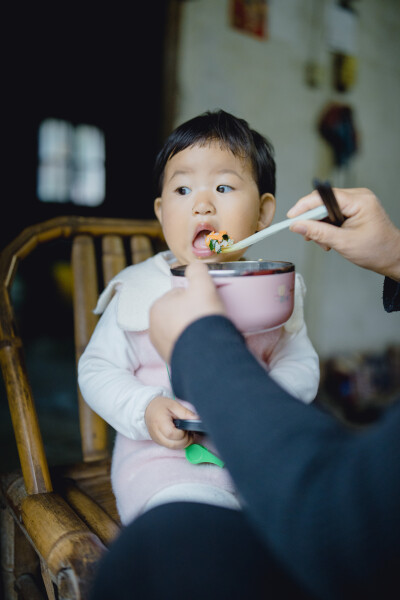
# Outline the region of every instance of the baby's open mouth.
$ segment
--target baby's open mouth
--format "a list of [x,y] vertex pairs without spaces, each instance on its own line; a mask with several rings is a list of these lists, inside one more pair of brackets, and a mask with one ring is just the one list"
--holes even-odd
[[193,240],[193,247],[198,249],[202,249],[206,248],[206,236],[213,230],[211,229],[201,229],[195,236]]

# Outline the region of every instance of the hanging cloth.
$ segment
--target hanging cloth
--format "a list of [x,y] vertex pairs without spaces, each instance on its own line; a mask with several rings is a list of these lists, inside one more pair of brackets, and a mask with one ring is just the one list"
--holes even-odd
[[336,103],[328,106],[323,113],[318,124],[318,129],[323,138],[326,140],[333,150],[335,165],[339,167],[346,166],[358,150],[358,137],[354,122],[353,110],[350,106]]

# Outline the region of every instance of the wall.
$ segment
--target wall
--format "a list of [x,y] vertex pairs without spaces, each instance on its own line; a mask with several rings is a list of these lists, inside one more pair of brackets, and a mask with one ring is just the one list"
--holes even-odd
[[[370,187],[379,196],[392,220],[400,227],[400,205],[398,195],[398,179],[400,148],[400,70],[397,58],[400,54],[400,4],[395,0],[364,0],[355,3],[358,15],[357,53],[358,65],[357,83],[349,92],[335,92],[331,83],[332,61],[326,38],[325,15],[332,0],[269,0],[269,40],[260,40],[235,30],[229,26],[228,0],[194,0],[183,3],[180,39],[176,125],[206,110],[220,108],[242,117],[273,142],[276,151],[277,171],[277,211],[274,222],[281,220],[297,199],[310,191],[313,177],[329,178],[334,185],[350,187]],[[400,338],[400,314],[386,315],[381,306],[382,278],[348,263],[332,252],[328,253],[289,232],[284,232],[257,245],[248,252],[249,257],[295,261],[297,270],[304,275],[307,286],[306,316],[310,335],[321,357],[342,351],[382,349]],[[360,139],[360,149],[346,174],[333,170],[330,149],[317,132],[316,124],[321,111],[331,99],[348,103],[354,108]],[[318,62],[322,70],[321,86],[313,89],[305,84],[305,66],[310,57]]]

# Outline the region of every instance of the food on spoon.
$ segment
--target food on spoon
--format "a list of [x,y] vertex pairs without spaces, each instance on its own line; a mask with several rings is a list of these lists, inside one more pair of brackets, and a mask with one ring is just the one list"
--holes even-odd
[[223,248],[233,245],[234,242],[232,238],[230,238],[226,231],[214,232],[214,231],[206,236],[205,241],[206,246],[212,251],[216,253],[220,253]]

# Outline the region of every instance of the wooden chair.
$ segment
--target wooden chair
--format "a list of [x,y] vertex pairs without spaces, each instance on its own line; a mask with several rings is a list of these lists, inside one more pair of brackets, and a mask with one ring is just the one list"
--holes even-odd
[[[158,222],[115,219],[75,217],[70,216],[53,219],[25,229],[0,255],[0,359],[21,467],[19,471],[1,476],[1,495],[2,573],[6,599],[86,599],[96,564],[110,543],[118,533],[120,525],[110,484],[110,465],[106,423],[86,405],[78,392],[82,463],[53,468],[47,460],[25,362],[23,344],[16,331],[15,314],[11,300],[10,290],[19,263],[37,248],[51,242],[49,252],[56,240],[70,240],[72,249],[71,262],[74,283],[73,288],[74,334],[77,362],[85,347],[98,320],[93,311],[99,292],[98,280],[104,285],[129,262],[137,263],[153,254],[155,250],[164,249],[162,232]],[[96,271],[99,261],[102,266],[102,276]],[[129,245],[131,258],[127,260],[125,251]]]

